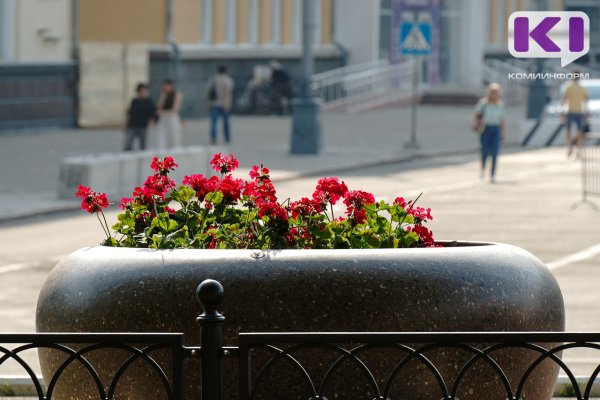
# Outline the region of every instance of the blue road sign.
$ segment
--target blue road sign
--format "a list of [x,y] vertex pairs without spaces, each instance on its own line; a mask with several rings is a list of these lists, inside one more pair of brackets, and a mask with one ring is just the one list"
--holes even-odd
[[431,48],[432,26],[429,22],[416,22],[410,21],[408,22],[402,22],[400,26],[400,53],[406,55],[427,55],[431,53]]

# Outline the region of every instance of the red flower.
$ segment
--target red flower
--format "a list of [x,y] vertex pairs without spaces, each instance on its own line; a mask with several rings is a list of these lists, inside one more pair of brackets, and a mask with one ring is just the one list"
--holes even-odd
[[407,231],[411,231],[417,234],[419,238],[422,243],[423,247],[434,247],[435,243],[432,232],[427,228],[421,225],[415,225],[415,226],[407,228]]
[[361,224],[365,222],[367,218],[366,215],[366,211],[362,208],[366,205],[375,203],[375,197],[370,193],[359,190],[355,190],[348,192],[344,195],[344,203],[347,207],[347,215],[357,224]]
[[152,169],[162,175],[165,175],[179,166],[174,161],[173,157],[167,156],[162,161],[155,157],[153,159],[151,166]]
[[324,205],[330,202],[333,206],[341,197],[343,197],[348,190],[348,188],[343,181],[340,183],[337,178],[333,177],[328,178],[323,178],[319,180],[315,191],[312,196],[314,200]]
[[208,193],[214,192],[217,188],[219,183],[219,179],[213,176],[209,179],[205,178],[203,174],[193,174],[195,175],[185,176],[183,182],[184,185],[188,185],[194,189],[199,200],[202,201]]
[[210,162],[212,169],[222,174],[227,174],[233,172],[239,165],[238,161],[233,154],[228,155],[223,157],[221,153],[216,153]]
[[156,175],[148,176],[144,183],[144,187],[155,191],[161,193],[161,195],[168,191],[168,189],[173,188],[176,186],[174,181],[165,175],[157,174]]
[[242,193],[244,196],[249,198],[251,202],[257,205],[264,203],[277,202],[276,191],[271,181],[267,179],[267,180],[255,182],[246,182],[243,186]]
[[431,208],[426,209],[422,207],[414,207],[407,213],[414,216],[416,222],[419,223],[422,221],[432,220],[433,218],[431,214]]
[[109,204],[107,196],[105,193],[98,193],[93,191],[89,188],[79,184],[76,196],[82,198],[81,207],[84,210],[90,213],[99,213],[102,209],[107,208]]
[[123,197],[118,207],[123,210],[127,209],[127,207],[131,206],[135,200],[132,198]]
[[257,180],[263,181],[267,179],[271,179],[269,174],[270,172],[268,168],[262,166],[262,164],[259,168],[259,166],[254,165],[249,173],[249,175],[252,179]]
[[293,219],[295,219],[299,216],[305,217],[315,215],[322,211],[321,203],[315,201],[311,199],[304,197],[297,201],[290,204],[291,214]]
[[244,181],[240,179],[234,179],[231,175],[227,175],[221,180],[220,185],[220,192],[223,193],[224,199],[226,203],[235,203],[240,199],[241,195],[241,191]]
[[265,202],[260,205],[258,214],[260,218],[267,216],[272,219],[275,219],[283,221],[288,221],[288,213],[286,209],[276,202]]
[[146,205],[154,203],[157,199],[164,200],[164,193],[158,191],[154,189],[147,187],[141,188],[143,187],[136,187],[133,192],[133,195],[136,201],[137,201],[141,204],[146,204]]
[[410,204],[410,202],[407,203],[403,197],[398,197],[394,200],[394,204],[399,206],[405,209],[408,204]]

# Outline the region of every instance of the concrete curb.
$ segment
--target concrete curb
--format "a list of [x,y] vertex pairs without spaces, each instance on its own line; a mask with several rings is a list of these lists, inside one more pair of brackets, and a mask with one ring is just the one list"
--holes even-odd
[[[26,376],[14,376],[10,375],[0,376],[0,397],[37,397],[37,392],[30,378]],[[576,394],[570,380],[567,376],[559,376],[554,392],[554,397],[572,397]],[[590,395],[594,397],[600,396],[600,379],[595,379]],[[575,378],[582,391],[585,391],[585,386],[589,380],[589,377],[577,376]],[[43,386],[43,378],[38,375],[38,380]]]

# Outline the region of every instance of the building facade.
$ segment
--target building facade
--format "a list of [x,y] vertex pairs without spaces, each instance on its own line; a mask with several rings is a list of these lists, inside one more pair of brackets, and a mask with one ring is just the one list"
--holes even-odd
[[[253,76],[254,67],[276,60],[294,76],[300,76],[302,18],[301,14],[302,0],[131,0],[124,2],[117,0],[89,0],[79,3],[79,43],[123,42],[132,43],[144,43],[148,45],[150,60],[149,78],[153,97],[158,95],[160,83],[164,78],[175,78],[184,97],[183,116],[196,117],[206,113],[205,84],[220,64],[226,65],[235,82],[235,97],[240,97]],[[317,32],[315,39],[316,72],[338,67],[343,64],[343,52],[338,49],[333,39],[334,0],[315,0],[317,4],[316,10]]]

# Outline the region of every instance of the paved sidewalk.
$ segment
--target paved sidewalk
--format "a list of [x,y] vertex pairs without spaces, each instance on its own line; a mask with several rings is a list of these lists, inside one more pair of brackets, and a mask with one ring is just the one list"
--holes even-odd
[[[417,150],[406,150],[403,145],[409,140],[410,124],[410,108],[383,109],[360,114],[322,113],[322,152],[318,155],[290,155],[291,117],[233,116],[232,123],[233,137],[230,151],[236,154],[243,169],[262,163],[272,169],[274,181],[284,181],[304,176],[334,174],[360,167],[382,164],[432,155],[476,152],[479,146],[477,138],[470,129],[472,108],[462,106],[421,106],[418,115],[418,141],[421,147]],[[70,156],[120,151],[124,135],[120,129],[66,129],[62,130],[0,132],[0,168],[3,172],[0,182],[0,221],[56,211],[69,210],[78,207],[75,199],[62,200],[57,198],[56,191],[58,184],[60,160]],[[184,121],[184,145],[208,145],[208,119]],[[522,109],[508,109],[507,145],[516,144],[518,137],[518,125],[523,113]],[[155,132],[150,130],[150,147],[156,143]]]

